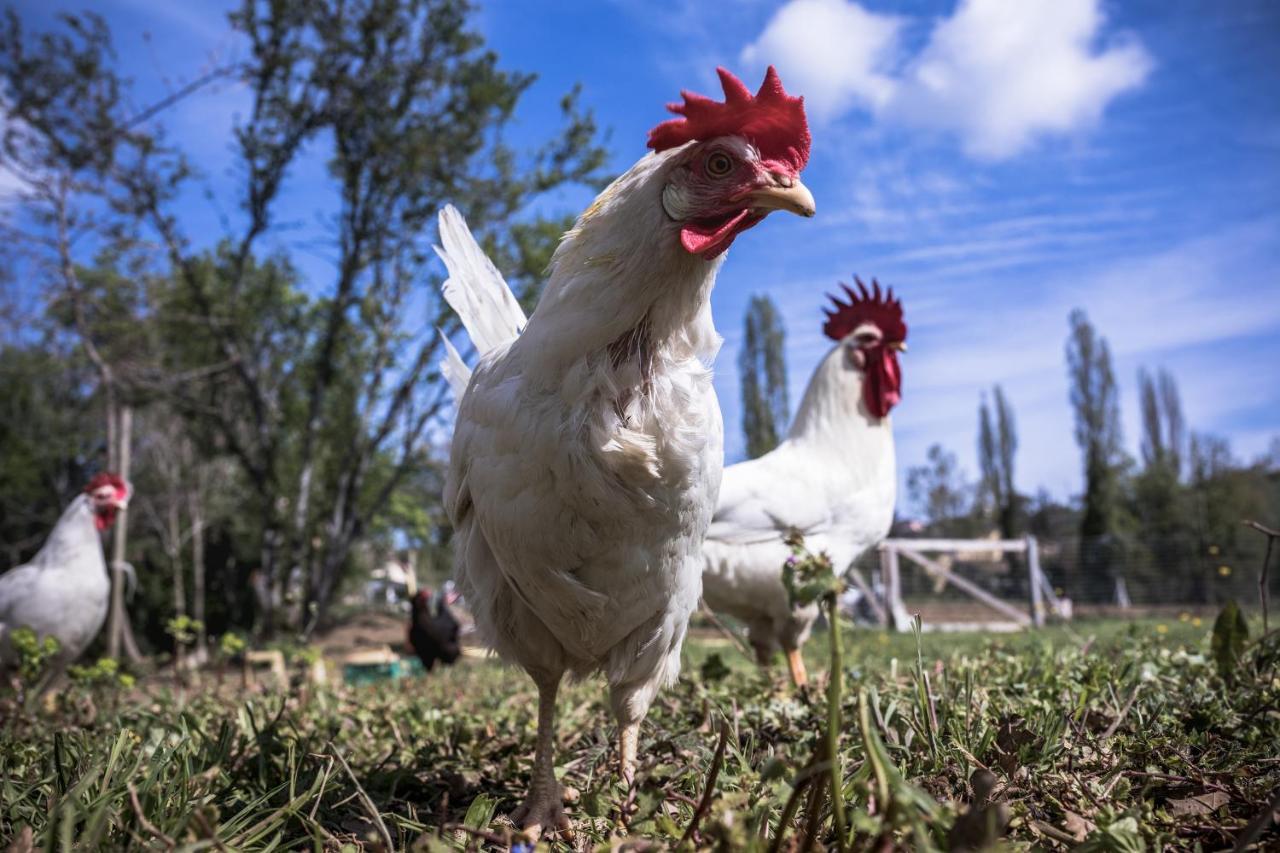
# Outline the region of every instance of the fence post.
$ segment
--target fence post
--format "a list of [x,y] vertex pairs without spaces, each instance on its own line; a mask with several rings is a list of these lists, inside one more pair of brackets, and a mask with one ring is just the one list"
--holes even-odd
[[881,550],[881,559],[884,581],[885,609],[890,627],[894,630],[901,631],[907,630],[909,620],[906,616],[906,612],[901,599],[901,587],[898,554],[894,546],[890,545]]
[[1042,627],[1045,623],[1045,609],[1043,585],[1043,578],[1040,567],[1037,541],[1033,535],[1025,537],[1027,563],[1030,612],[1032,623],[1035,627]]

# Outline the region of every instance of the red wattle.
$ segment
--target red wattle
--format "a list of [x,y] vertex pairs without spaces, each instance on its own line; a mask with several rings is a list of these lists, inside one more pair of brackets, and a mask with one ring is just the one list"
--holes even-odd
[[681,228],[680,237],[683,248],[692,254],[702,255],[709,260],[715,258],[729,248],[737,234],[753,226],[763,219],[762,215],[752,213],[751,209],[744,209],[739,212],[718,223],[687,223]]
[[901,374],[895,351],[883,346],[866,351],[866,365],[864,371],[863,396],[865,405],[874,418],[881,419],[887,416],[892,408],[901,400]]

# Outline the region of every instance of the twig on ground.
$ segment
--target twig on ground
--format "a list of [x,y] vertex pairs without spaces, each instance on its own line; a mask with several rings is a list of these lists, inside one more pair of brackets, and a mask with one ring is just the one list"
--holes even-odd
[[[192,812],[192,818],[206,837],[214,846],[218,851],[225,851],[228,849],[217,836],[217,831],[210,823],[201,811],[198,809]],[[321,827],[322,831],[329,835],[329,833]]]
[[1280,808],[1280,790],[1278,790],[1264,810],[1249,822],[1236,838],[1233,848],[1233,853],[1244,850],[1256,840],[1273,820],[1275,814]]
[[442,837],[445,825],[447,821],[449,796],[449,793],[446,789],[442,794],[438,810],[437,830],[436,832],[437,838]]
[[377,808],[360,783],[347,762],[331,741],[328,745],[329,754],[336,758],[342,766],[355,786],[359,799],[374,822],[382,837],[388,851],[394,851],[395,846],[390,833]]
[[309,817],[310,820],[314,821],[317,810],[323,798],[323,796],[333,764],[333,757],[327,756],[329,760],[322,773],[322,779],[320,785],[320,790],[312,807]]
[[1079,844],[1079,839],[1072,835],[1042,820],[1030,820],[1030,826],[1042,834],[1058,842],[1069,845],[1073,847]]
[[[817,783],[810,787],[809,797],[806,806],[806,822],[803,837],[801,841],[800,853],[806,853],[813,848],[818,835],[824,795],[828,791],[829,786]],[[823,762],[826,766],[830,762]]]
[[778,827],[768,853],[779,853],[788,828],[795,815],[799,805],[800,798],[805,789],[815,778],[815,765],[813,761],[797,776],[792,789],[779,820]]
[[702,797],[686,830],[677,846],[681,845],[693,837],[699,824],[710,807],[715,791],[715,786],[723,761],[728,739],[729,729],[727,722],[722,718],[720,728],[720,735]]
[[509,847],[511,842],[511,838],[484,830],[471,827],[461,823],[449,823],[445,825],[445,831],[460,831],[485,841],[504,847]]
[[163,842],[170,851],[176,848],[176,842],[147,819],[142,809],[136,789],[131,781],[126,783],[130,801],[133,810],[141,828]]
[[731,641],[734,646],[745,656],[750,660],[755,661],[755,656],[745,641],[735,632],[722,623],[713,611],[703,602],[700,606],[701,611],[718,631]]
[[1259,577],[1258,585],[1263,617],[1263,630],[1264,634],[1269,632],[1268,596],[1268,573],[1270,560],[1274,543],[1280,536],[1280,530],[1273,529],[1251,520],[1244,520],[1244,524],[1267,536],[1267,545],[1262,567]]
[[1120,709],[1116,718],[1102,734],[1100,740],[1104,742],[1112,737],[1121,725],[1136,701],[1138,697],[1141,687],[1141,683],[1135,686],[1126,702]]
[[846,842],[846,820],[843,801],[843,778],[839,745],[841,726],[841,698],[843,675],[843,667],[838,600],[837,594],[833,592],[824,597],[829,624],[830,662],[826,739],[827,759],[831,764],[830,777],[830,792],[837,851],[844,851]]

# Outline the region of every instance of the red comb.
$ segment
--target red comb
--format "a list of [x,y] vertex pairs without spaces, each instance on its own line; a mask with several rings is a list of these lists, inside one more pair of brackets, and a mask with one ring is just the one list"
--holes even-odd
[[705,140],[720,136],[742,135],[758,149],[763,160],[792,174],[798,174],[807,164],[811,140],[803,105],[803,98],[787,95],[773,66],[769,66],[759,91],[753,97],[741,80],[724,68],[716,68],[726,97],[723,103],[686,91],[681,92],[685,102],[669,104],[667,109],[681,117],[662,122],[650,131],[647,144],[653,151],[663,151],[696,140]]
[[879,328],[886,342],[905,342],[908,330],[903,320],[903,310],[900,300],[894,297],[892,287],[883,292],[877,280],[873,278],[871,290],[855,275],[855,281],[860,293],[856,293],[846,284],[839,284],[850,298],[847,304],[835,296],[831,296],[835,309],[826,309],[827,319],[822,331],[830,338],[839,341],[863,323],[872,323]]
[[109,486],[119,491],[130,492],[129,487],[125,480],[115,473],[106,472],[102,472],[93,477],[83,490],[86,494],[91,493],[105,486]]

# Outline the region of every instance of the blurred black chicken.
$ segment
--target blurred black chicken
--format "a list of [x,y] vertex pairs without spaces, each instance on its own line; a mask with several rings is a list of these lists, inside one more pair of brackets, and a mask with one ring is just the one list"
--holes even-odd
[[449,607],[444,594],[433,597],[430,590],[422,589],[411,600],[411,613],[408,640],[427,671],[431,671],[438,661],[449,666],[456,661],[460,654],[459,634],[460,630],[459,624]]

